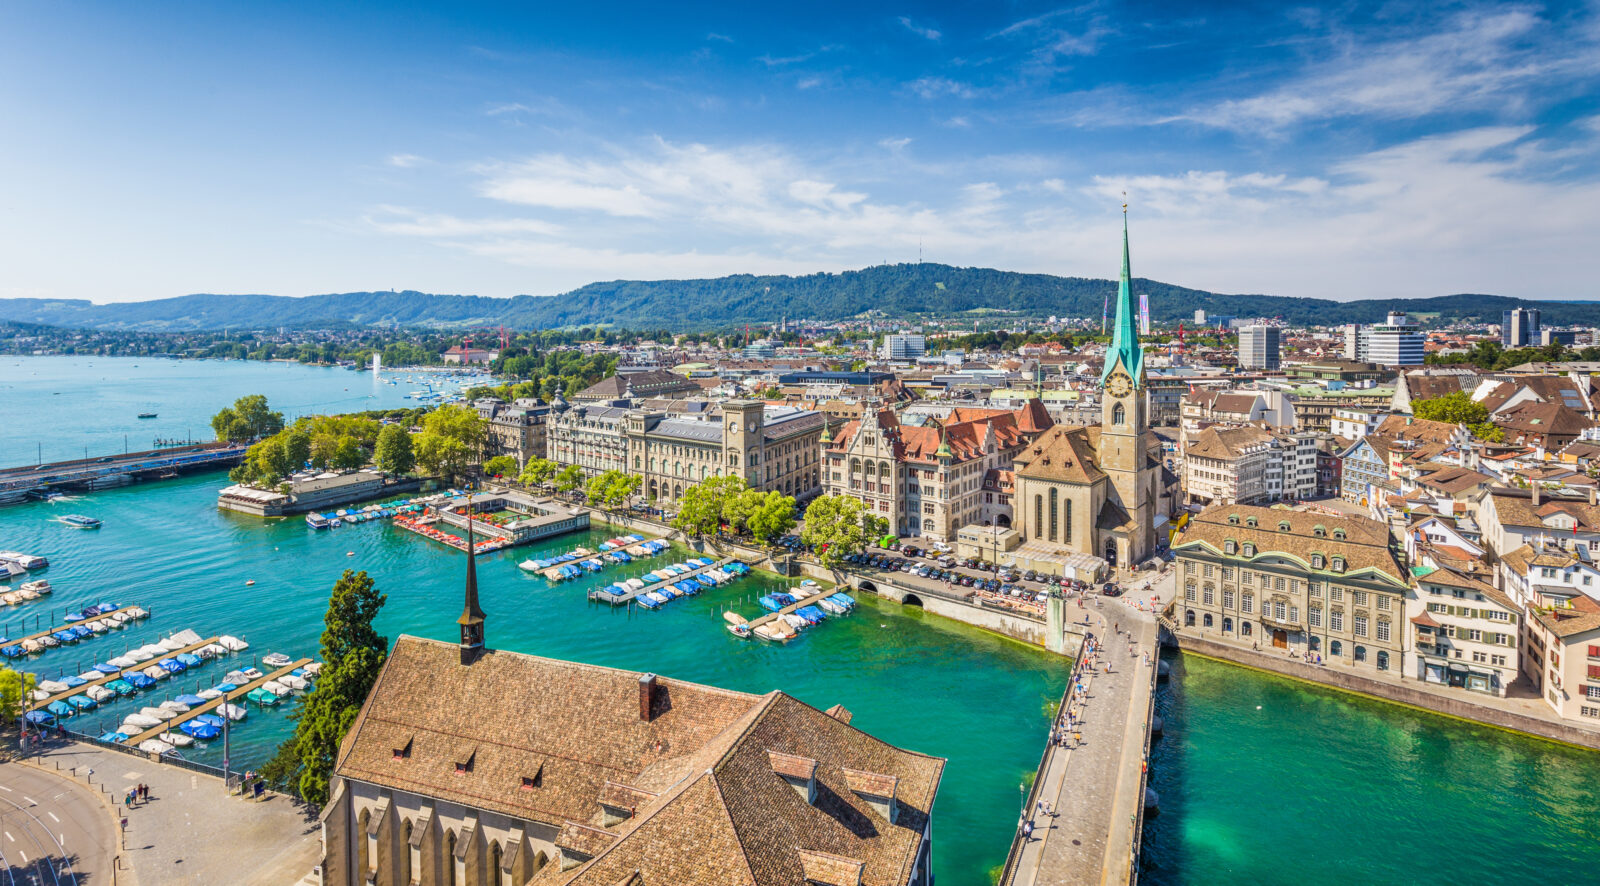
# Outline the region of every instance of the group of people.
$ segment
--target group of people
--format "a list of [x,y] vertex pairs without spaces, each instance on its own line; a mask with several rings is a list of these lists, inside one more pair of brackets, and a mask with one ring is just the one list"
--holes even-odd
[[141,783],[129,789],[124,798],[125,807],[130,808],[141,804],[148,801],[149,797],[149,790],[148,785]]

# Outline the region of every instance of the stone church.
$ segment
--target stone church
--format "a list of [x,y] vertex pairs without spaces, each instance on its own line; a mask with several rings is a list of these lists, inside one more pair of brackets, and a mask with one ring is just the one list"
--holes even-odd
[[1026,551],[1035,558],[1050,550],[1058,555],[1090,554],[1118,567],[1138,565],[1156,552],[1158,535],[1167,522],[1159,502],[1176,498],[1162,486],[1176,481],[1162,466],[1160,445],[1149,429],[1146,374],[1133,303],[1126,212],[1124,208],[1124,242],[1113,339],[1101,374],[1102,414],[1100,427],[1054,426],[1015,456],[1016,522]]

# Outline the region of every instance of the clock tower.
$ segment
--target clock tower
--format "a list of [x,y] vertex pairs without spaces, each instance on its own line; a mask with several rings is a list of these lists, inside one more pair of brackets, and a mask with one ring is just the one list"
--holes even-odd
[[1114,501],[1129,518],[1123,526],[1109,532],[1096,552],[1103,557],[1114,550],[1117,566],[1131,566],[1147,558],[1154,550],[1153,520],[1160,466],[1149,459],[1146,380],[1133,305],[1126,208],[1124,204],[1124,237],[1115,326],[1102,373],[1102,416],[1098,450],[1099,467],[1109,477],[1108,501]]

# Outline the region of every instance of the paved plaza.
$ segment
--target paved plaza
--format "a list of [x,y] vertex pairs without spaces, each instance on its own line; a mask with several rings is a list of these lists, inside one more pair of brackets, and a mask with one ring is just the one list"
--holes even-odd
[[[125,870],[120,872],[117,884],[141,883],[145,886],[235,884],[239,886],[275,886],[297,883],[317,864],[320,851],[319,825],[305,807],[284,796],[269,793],[260,802],[226,794],[220,778],[76,742],[56,742],[49,746],[35,764],[49,770],[59,769],[104,789],[117,814],[128,818],[121,854]],[[122,802],[126,791],[141,783],[149,786],[149,801],[128,809]],[[82,886],[112,882],[109,877],[79,880]],[[108,823],[116,822],[108,808],[101,809]],[[32,764],[5,764],[8,768]]]

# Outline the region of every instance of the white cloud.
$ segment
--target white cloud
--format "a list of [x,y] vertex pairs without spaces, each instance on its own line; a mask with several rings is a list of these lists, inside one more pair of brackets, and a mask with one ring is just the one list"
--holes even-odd
[[908,16],[901,16],[898,21],[905,29],[918,36],[937,43],[942,37],[942,33],[938,30],[917,24]]
[[715,32],[710,32],[705,36],[706,41],[714,41],[723,42],[731,44],[737,42],[730,36]]
[[414,168],[426,162],[425,159],[417,155],[406,153],[397,153],[389,156],[386,160],[387,164],[399,168]]
[[976,90],[969,85],[943,77],[931,76],[917,79],[906,84],[906,88],[925,99],[933,99],[948,96],[968,100],[976,95]]
[[1600,57],[1593,40],[1575,31],[1559,42],[1541,39],[1550,26],[1527,8],[1509,8],[1487,12],[1464,12],[1448,18],[1445,25],[1432,33],[1367,44],[1338,33],[1329,42],[1328,57],[1311,61],[1295,77],[1272,89],[1244,98],[1229,99],[1199,107],[1169,119],[1186,119],[1217,127],[1250,131],[1281,130],[1299,123],[1359,115],[1400,118],[1466,110],[1504,110],[1529,100],[1533,94],[1575,76],[1594,77]]
[[681,144],[658,139],[632,147],[609,146],[577,156],[550,154],[480,168],[482,197],[523,208],[516,217],[465,218],[386,206],[368,215],[366,228],[383,234],[433,240],[471,256],[545,270],[545,292],[600,279],[693,276],[740,272],[838,270],[913,257],[920,242],[929,261],[1071,275],[1108,276],[1116,273],[1119,209],[1126,189],[1133,223],[1136,274],[1212,290],[1342,298],[1423,296],[1475,290],[1538,298],[1592,295],[1600,264],[1590,233],[1600,224],[1600,182],[1539,179],[1571,150],[1534,141],[1526,127],[1490,127],[1417,140],[1333,163],[1315,175],[1205,169],[1174,173],[1086,176],[1064,173],[1059,158],[1003,155],[952,165],[921,165],[901,151],[872,154],[877,160],[815,164],[779,147]]

